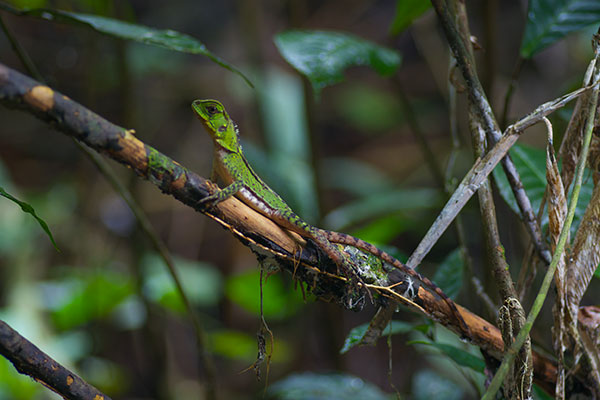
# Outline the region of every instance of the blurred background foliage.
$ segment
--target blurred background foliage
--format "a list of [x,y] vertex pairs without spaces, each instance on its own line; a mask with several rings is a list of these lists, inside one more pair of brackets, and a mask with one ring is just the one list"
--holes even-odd
[[[16,0],[0,2],[0,18],[27,52],[45,83],[118,125],[135,129],[140,139],[206,177],[210,174],[212,144],[189,108],[195,98],[214,98],[223,102],[240,128],[247,156],[257,171],[306,219],[323,227],[354,233],[401,256],[412,251],[444,203],[445,194],[428,167],[409,119],[414,118],[449,184],[462,177],[473,161],[465,121],[459,119],[458,143],[449,133],[448,51],[432,10],[421,1],[363,0],[165,1],[147,0]],[[202,374],[193,330],[180,297],[162,261],[138,227],[132,212],[71,140],[27,114],[0,107],[0,186],[14,197],[31,205],[48,225],[61,252],[57,252],[37,221],[8,199],[0,199],[0,317],[57,360],[115,398],[182,399],[202,397]],[[373,305],[356,314],[318,301],[308,295],[286,274],[270,275],[263,286],[264,315],[276,338],[267,393],[271,398],[389,398],[395,389],[416,399],[477,397],[484,381],[478,352],[442,329],[402,309],[397,318],[412,321],[391,326],[393,371],[388,379],[388,350],[384,339],[374,348],[352,348],[352,335],[373,317]],[[252,372],[240,373],[256,359],[256,332],[259,326],[259,274],[255,257],[225,231],[111,161],[114,170],[131,191],[174,256],[183,284],[207,331],[210,350],[217,362],[219,390],[225,398],[253,398],[262,395],[264,381],[258,382]],[[487,94],[500,117],[512,73],[519,64],[518,84],[507,114],[509,122],[579,85],[591,54],[590,38],[600,11],[593,8],[582,14],[573,0],[524,2],[467,2],[471,26],[483,50],[476,53]],[[463,212],[474,270],[465,272],[452,229],[444,235],[421,269],[460,302],[482,316],[494,320],[465,282],[464,273],[478,276],[496,299],[482,249],[475,199]],[[533,127],[512,154],[535,204],[543,193],[545,132]],[[525,234],[518,221],[501,173],[497,171],[500,227],[510,264],[520,265]],[[14,371],[10,363],[0,357],[0,399],[43,399],[59,397]],[[6,36],[0,33],[0,62],[27,73]],[[548,309],[532,336],[539,346],[552,347],[547,328],[553,323]],[[551,116],[557,135],[567,123],[570,109]],[[566,17],[556,22],[557,6]],[[459,94],[459,109],[464,109],[465,99]]]

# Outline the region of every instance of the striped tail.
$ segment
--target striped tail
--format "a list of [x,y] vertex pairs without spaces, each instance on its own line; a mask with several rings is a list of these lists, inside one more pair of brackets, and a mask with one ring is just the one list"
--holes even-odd
[[438,295],[442,299],[445,301],[452,311],[456,320],[463,330],[463,333],[470,335],[470,330],[464,319],[460,313],[455,303],[436,285],[429,279],[423,276],[414,270],[408,267],[394,257],[371,244],[363,240],[347,234],[325,230],[321,230],[329,242],[352,246],[358,248],[379,258],[392,265],[401,271],[421,281]]

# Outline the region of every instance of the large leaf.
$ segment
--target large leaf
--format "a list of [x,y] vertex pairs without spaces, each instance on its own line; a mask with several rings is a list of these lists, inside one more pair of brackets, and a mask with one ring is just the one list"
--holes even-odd
[[271,398],[283,400],[315,400],[338,399],[391,400],[393,397],[381,391],[378,387],[359,378],[351,375],[337,374],[319,374],[307,372],[308,373],[297,374],[291,375],[271,385],[268,389],[268,393]]
[[96,15],[44,8],[23,9],[19,10],[4,4],[0,3],[0,9],[19,15],[32,16],[41,18],[51,21],[83,25],[102,33],[115,37],[156,46],[175,51],[187,53],[204,55],[219,65],[241,76],[249,85],[253,86],[249,79],[238,70],[208,50],[204,44],[189,35],[168,29],[162,30],[105,17]]
[[[530,147],[522,145],[515,145],[510,151],[511,157],[519,173],[526,192],[531,201],[533,210],[537,213],[544,195],[546,186],[545,159],[545,150]],[[571,233],[575,233],[580,221],[591,198],[593,187],[593,179],[585,179],[582,186],[571,229]],[[513,211],[518,214],[520,213],[515,199],[508,181],[500,165],[493,170],[493,175],[501,195]],[[548,219],[546,212],[542,219],[542,226],[544,230],[547,227]]]
[[292,30],[276,34],[275,43],[283,57],[296,69],[308,78],[317,94],[325,87],[342,81],[345,69],[351,66],[369,66],[383,76],[391,75],[397,70],[401,62],[401,55],[397,51],[383,47],[353,35],[341,32],[325,31]]
[[582,29],[594,23],[600,22],[600,2],[596,0],[530,0],[527,16],[527,23],[520,51],[522,58],[529,58],[544,48],[559,40],[569,33]]
[[390,32],[395,35],[400,33],[416,19],[432,7],[431,2],[420,0],[397,0],[394,20],[390,28]]
[[50,239],[54,247],[58,251],[60,251],[52,235],[46,222],[37,215],[33,207],[29,204],[16,198],[8,193],[0,186],[0,195],[14,202],[20,206],[23,211],[30,214],[34,217],[41,227],[46,233]]

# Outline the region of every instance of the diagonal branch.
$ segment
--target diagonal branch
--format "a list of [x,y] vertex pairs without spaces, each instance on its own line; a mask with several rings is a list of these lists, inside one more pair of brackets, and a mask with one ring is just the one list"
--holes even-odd
[[486,154],[482,159],[477,160],[461,182],[409,259],[406,264],[409,268],[413,268],[419,264],[472,196],[495,167],[516,142],[523,131],[542,120],[546,116],[561,108],[574,99],[589,91],[596,82],[590,86],[584,87],[541,105],[529,114],[507,128],[501,138]]
[[101,400],[110,400],[110,398],[72,372],[67,369],[46,354],[3,321],[0,320],[0,353],[10,361],[20,373],[28,375],[38,382],[49,388],[60,395],[65,399],[72,400],[86,400],[90,399]]

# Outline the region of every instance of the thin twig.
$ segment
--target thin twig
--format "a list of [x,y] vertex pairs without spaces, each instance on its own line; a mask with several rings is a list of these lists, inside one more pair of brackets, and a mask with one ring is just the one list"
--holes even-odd
[[6,24],[0,13],[0,26],[8,39],[15,53],[18,57],[22,63],[27,72],[36,79],[41,82],[44,82],[44,79],[35,65],[32,61],[28,54],[20,44],[10,29]]

